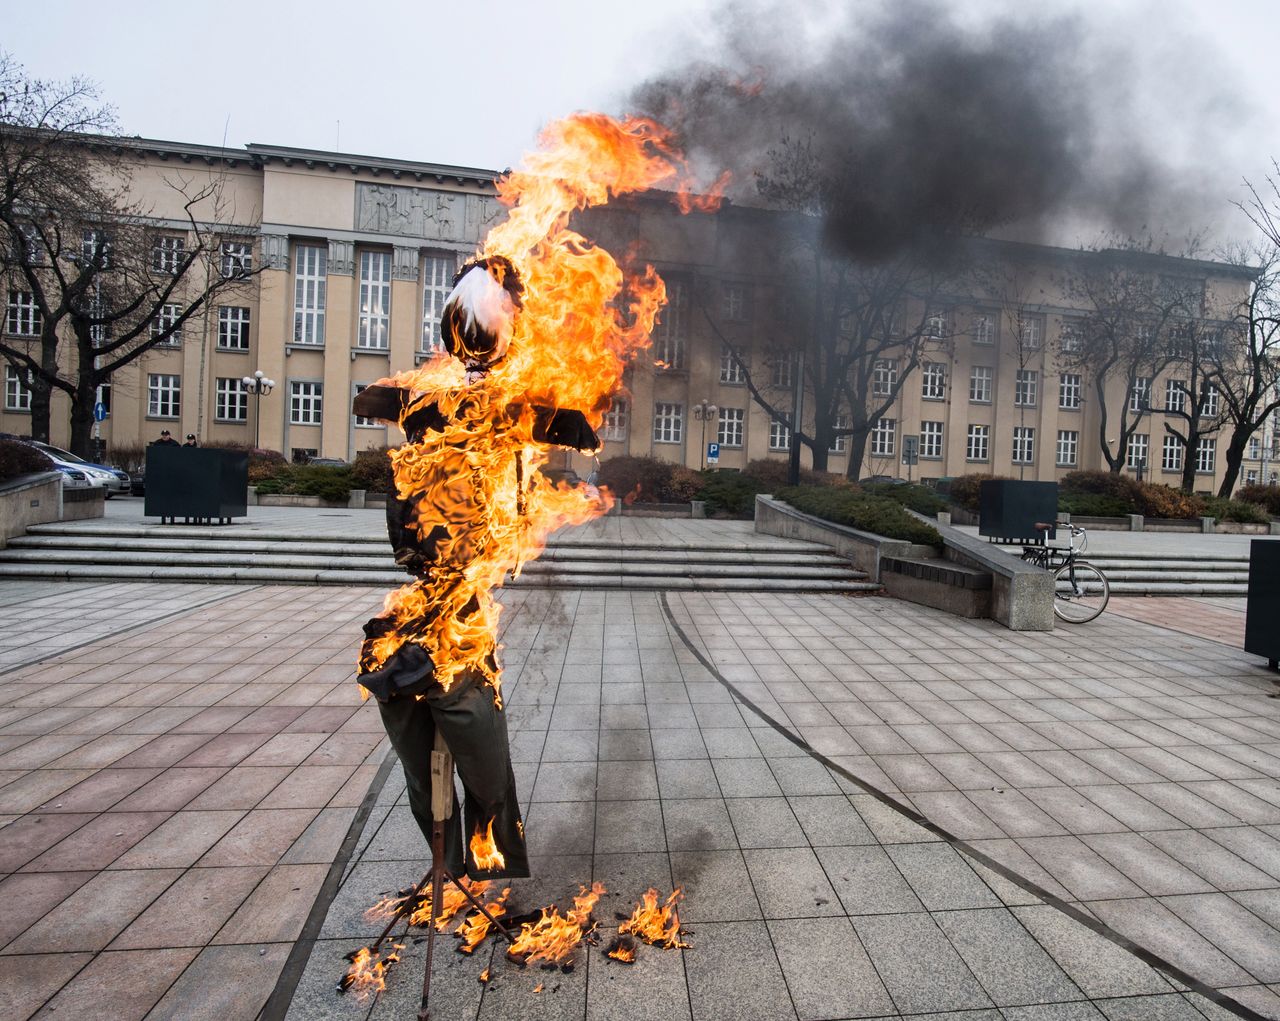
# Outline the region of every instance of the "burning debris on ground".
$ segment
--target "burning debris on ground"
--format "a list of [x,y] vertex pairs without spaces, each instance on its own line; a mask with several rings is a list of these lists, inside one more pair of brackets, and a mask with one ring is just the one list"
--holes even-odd
[[607,958],[630,964],[636,962],[638,946],[635,939],[628,935],[619,934],[606,947],[604,953]]
[[403,944],[393,944],[391,950],[385,955],[368,947],[362,947],[346,956],[350,966],[337,985],[337,991],[341,995],[353,990],[357,997],[362,999],[371,995],[376,996],[386,989],[386,976],[392,965],[400,961],[399,951],[403,950]]
[[631,915],[619,927],[619,934],[631,933],[649,945],[673,949],[688,948],[692,945],[681,940],[683,930],[680,923],[677,904],[684,897],[681,888],[675,888],[663,904],[659,906],[660,895],[658,889],[650,887]]

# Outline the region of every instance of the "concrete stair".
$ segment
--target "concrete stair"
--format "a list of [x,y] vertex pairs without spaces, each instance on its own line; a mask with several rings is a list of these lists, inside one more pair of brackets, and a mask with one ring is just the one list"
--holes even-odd
[[[255,533],[251,536],[228,529],[175,526],[121,527],[80,523],[72,527],[56,524],[34,526],[0,552],[0,578],[88,581],[112,580],[367,585],[389,588],[405,583],[408,576],[395,568],[385,537],[308,537],[292,533]],[[881,587],[825,546],[764,538],[749,543],[713,542],[696,548],[656,543],[621,545],[564,540],[554,542],[538,560],[526,564],[512,587],[756,591],[846,593],[878,591]]]
[[[1111,593],[1119,595],[1224,596],[1247,596],[1249,563],[1247,555],[1199,553],[1189,556],[1170,557],[1167,553],[1145,552],[1112,553],[1088,552],[1083,557],[1096,566],[1108,577]],[[1016,555],[1021,554],[1021,546],[1005,548]]]

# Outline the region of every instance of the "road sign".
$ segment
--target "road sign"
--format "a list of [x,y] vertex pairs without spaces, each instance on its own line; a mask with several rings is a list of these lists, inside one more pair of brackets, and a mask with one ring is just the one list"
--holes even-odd
[[918,437],[910,435],[903,436],[902,463],[909,466],[914,465],[918,463]]
[[105,404],[101,402],[97,402],[94,406],[93,411],[93,416],[96,422],[104,421],[107,415]]
[[707,455],[706,459],[708,464],[718,464],[720,445],[718,442],[712,442],[707,444]]

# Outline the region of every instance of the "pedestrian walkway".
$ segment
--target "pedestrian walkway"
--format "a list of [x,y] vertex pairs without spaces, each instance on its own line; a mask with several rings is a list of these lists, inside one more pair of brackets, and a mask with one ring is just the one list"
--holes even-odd
[[1108,603],[1107,612],[1186,634],[1207,638],[1243,649],[1247,599],[1224,597],[1187,597],[1165,596],[1156,598],[1113,596]]
[[[684,886],[690,951],[643,949],[634,967],[609,962],[593,947],[571,974],[521,972],[489,944],[474,958],[438,955],[439,1017],[849,1018],[973,1011],[972,1020],[1074,1018],[1280,1017],[1280,709],[1275,676],[1237,648],[1109,613],[1085,628],[1023,634],[885,598],[519,590],[503,593],[502,636],[513,749],[536,874],[512,893],[526,909],[565,899],[593,879],[609,888],[596,913],[607,931],[648,887]],[[267,1020],[413,1016],[423,947],[412,938],[382,1000],[363,1003],[333,992],[348,953],[370,937],[362,911],[424,872],[427,856],[392,768],[365,803],[386,748],[372,707],[360,707],[351,675],[360,624],[383,599],[377,588],[199,587],[119,586],[111,599],[166,612],[60,653],[33,629],[31,663],[0,675],[0,1017],[255,1018],[273,995]],[[28,604],[74,628],[89,587],[0,585],[0,607]]]

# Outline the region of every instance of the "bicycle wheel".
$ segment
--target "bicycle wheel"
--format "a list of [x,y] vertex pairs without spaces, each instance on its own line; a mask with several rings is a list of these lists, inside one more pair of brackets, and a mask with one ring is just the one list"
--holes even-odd
[[1054,611],[1059,618],[1070,623],[1083,623],[1093,620],[1103,611],[1109,599],[1109,584],[1104,574],[1090,563],[1077,560],[1063,565],[1055,572]]

